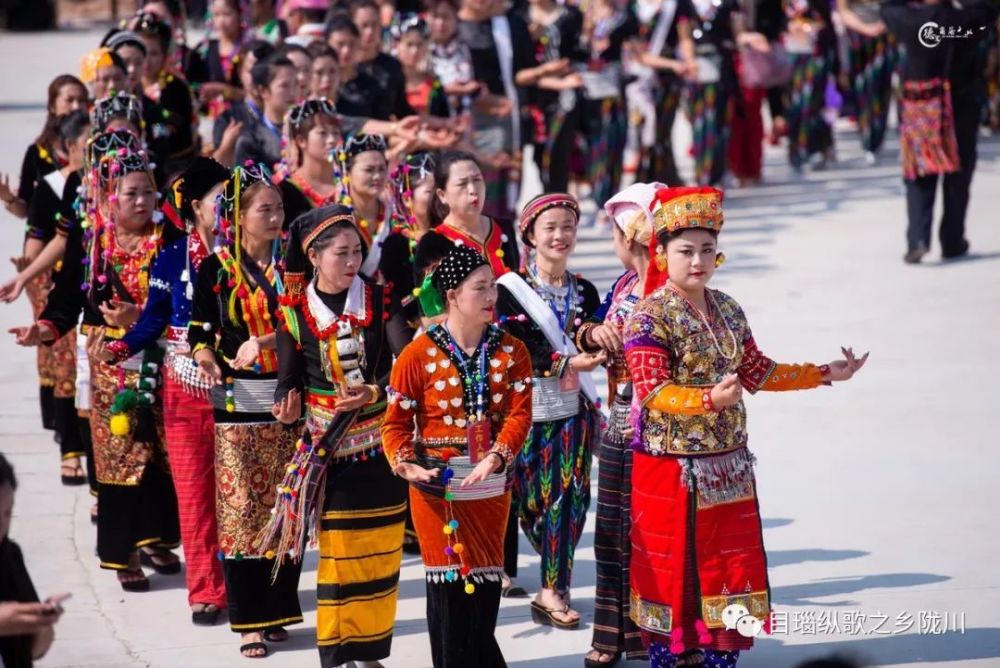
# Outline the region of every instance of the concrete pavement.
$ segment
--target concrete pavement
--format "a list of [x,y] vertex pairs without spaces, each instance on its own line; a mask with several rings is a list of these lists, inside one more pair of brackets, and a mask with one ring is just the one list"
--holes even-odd
[[[856,134],[839,133],[840,163],[828,172],[793,178],[778,150],[768,149],[765,186],[728,193],[721,246],[729,258],[713,284],[735,296],[747,311],[761,349],[778,360],[824,362],[836,358],[841,344],[873,352],[868,366],[851,384],[805,393],[759,396],[748,401],[775,606],[785,627],[745,656],[741,666],[780,667],[835,650],[853,653],[879,665],[1000,666],[1000,576],[995,569],[998,445],[995,378],[1000,366],[1000,141],[982,141],[969,216],[969,235],[974,254],[969,260],[942,265],[935,254],[921,267],[903,266],[905,212],[894,138],[880,166],[864,167]],[[5,335],[0,341],[0,449],[12,458],[21,481],[11,535],[22,544],[39,594],[73,591],[45,666],[241,666],[236,637],[224,627],[202,628],[190,626],[182,577],[153,577],[149,594],[123,594],[111,573],[97,569],[87,492],[58,484],[58,448],[39,427],[33,354]],[[0,172],[16,172],[26,144],[37,133],[43,117],[45,88],[52,75],[76,70],[81,54],[98,42],[98,33],[69,32],[29,36],[0,34]],[[572,595],[586,625],[573,633],[538,627],[530,622],[527,601],[503,601],[497,635],[511,667],[578,668],[589,643],[594,591],[593,516],[577,555]],[[404,560],[393,655],[386,666],[430,666],[419,560]],[[315,553],[309,554],[299,592],[307,619],[265,663],[282,666],[317,665],[313,642]],[[585,229],[574,264],[603,290],[618,273],[607,231]],[[21,224],[0,212],[0,241],[10,257],[20,252]],[[537,558],[522,538],[520,582],[530,589],[538,588]],[[0,309],[1,329],[29,321],[25,299]]]

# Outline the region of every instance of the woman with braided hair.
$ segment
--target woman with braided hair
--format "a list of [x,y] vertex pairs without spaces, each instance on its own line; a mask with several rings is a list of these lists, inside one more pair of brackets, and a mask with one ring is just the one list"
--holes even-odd
[[269,649],[263,641],[282,642],[289,638],[284,626],[303,621],[296,592],[302,563],[275,564],[275,553],[257,549],[254,539],[269,519],[286,463],[291,460],[297,436],[296,426],[283,424],[272,411],[278,371],[275,328],[280,281],[277,258],[284,217],[281,199],[266,166],[234,167],[219,199],[220,235],[223,240],[216,252],[201,262],[187,338],[203,381],[209,384],[215,424],[216,511],[231,630],[242,635],[241,653],[248,658],[266,657]]

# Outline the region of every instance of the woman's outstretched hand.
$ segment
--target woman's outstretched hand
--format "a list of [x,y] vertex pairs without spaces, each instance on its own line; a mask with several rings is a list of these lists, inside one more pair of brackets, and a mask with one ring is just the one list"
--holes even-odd
[[856,358],[852,348],[841,348],[845,359],[833,361],[829,365],[829,370],[824,376],[823,381],[843,382],[851,379],[855,373],[863,367],[869,356],[868,351],[860,358]]

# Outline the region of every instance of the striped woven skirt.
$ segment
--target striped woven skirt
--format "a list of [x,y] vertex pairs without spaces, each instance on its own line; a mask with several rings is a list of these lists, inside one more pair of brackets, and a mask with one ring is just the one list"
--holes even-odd
[[647,656],[639,630],[629,616],[629,571],[631,556],[631,499],[632,451],[623,432],[628,426],[629,402],[615,399],[610,411],[609,424],[600,449],[598,491],[594,544],[596,567],[596,588],[592,646],[603,652],[613,654],[624,653],[627,660],[642,660]]
[[861,136],[862,147],[865,151],[878,152],[883,144],[888,123],[888,116],[892,91],[892,79],[897,60],[895,43],[888,34],[873,38],[862,35],[853,31],[848,31],[849,47],[850,78],[858,109],[858,125]]
[[407,503],[407,483],[393,475],[385,456],[362,457],[333,460],[327,470],[325,497],[319,532],[320,554],[317,582],[317,637],[322,667],[328,668],[352,661],[376,661],[389,657],[396,610],[403,537]]

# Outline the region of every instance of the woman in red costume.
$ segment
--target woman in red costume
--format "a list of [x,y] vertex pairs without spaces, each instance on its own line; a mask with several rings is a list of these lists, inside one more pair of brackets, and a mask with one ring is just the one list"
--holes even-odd
[[770,596],[753,468],[754,458],[747,448],[746,416],[741,392],[800,390],[849,379],[864,365],[868,354],[856,359],[851,349],[843,350],[844,358],[821,366],[776,364],[758,349],[740,305],[729,296],[706,286],[724,257],[717,253],[717,238],[723,223],[722,193],[714,188],[661,188],[651,203],[655,234],[650,244],[651,262],[645,279],[645,296],[625,326],[625,351],[634,386],[633,421],[635,425],[632,500],[631,617],[640,629],[654,668],[671,668],[684,665],[735,666],[740,652],[752,647],[752,638],[770,618]]

